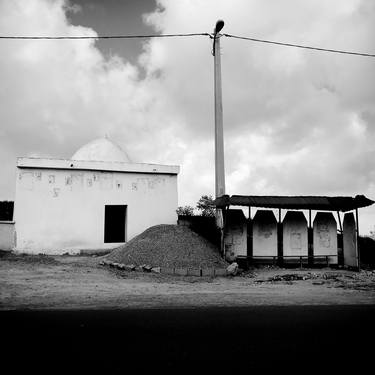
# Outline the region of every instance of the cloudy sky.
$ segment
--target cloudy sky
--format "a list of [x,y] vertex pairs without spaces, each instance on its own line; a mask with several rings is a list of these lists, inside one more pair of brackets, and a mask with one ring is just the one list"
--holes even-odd
[[[179,205],[194,205],[202,194],[214,194],[214,149],[213,140],[214,118],[212,41],[207,37],[141,40],[74,40],[50,41],[0,40],[0,199],[14,199],[16,156],[68,158],[84,143],[107,134],[126,150],[134,161],[181,165],[179,180]],[[223,37],[221,43],[227,193],[263,195],[350,195],[363,194],[375,200],[375,59],[305,50],[238,40]],[[0,0],[0,35],[90,36],[116,34],[181,33],[211,32],[217,19],[225,20],[223,32],[251,37],[375,54],[375,2],[371,0],[198,0],[105,0]],[[361,209],[361,233],[366,234],[375,225],[375,208]]]

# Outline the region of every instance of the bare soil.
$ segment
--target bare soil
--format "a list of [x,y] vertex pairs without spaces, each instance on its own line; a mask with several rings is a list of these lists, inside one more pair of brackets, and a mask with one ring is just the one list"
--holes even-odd
[[322,269],[286,269],[275,267],[263,267],[255,268],[234,277],[187,277],[117,270],[98,264],[103,257],[87,256],[34,256],[8,255],[0,258],[0,310],[29,309],[110,309],[141,308],[231,306],[236,307],[258,305],[334,305],[375,304],[375,270],[356,272],[344,270]]

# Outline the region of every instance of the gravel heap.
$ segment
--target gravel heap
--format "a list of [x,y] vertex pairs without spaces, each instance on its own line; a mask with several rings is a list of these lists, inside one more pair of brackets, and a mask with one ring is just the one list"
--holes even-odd
[[149,228],[139,235],[120,247],[116,248],[109,254],[105,256],[105,259],[115,262],[126,264],[133,264],[137,266],[145,264],[154,267],[170,267],[207,268],[213,267],[222,268],[228,265],[220,256],[216,247],[204,238],[185,226],[171,225],[157,225]]

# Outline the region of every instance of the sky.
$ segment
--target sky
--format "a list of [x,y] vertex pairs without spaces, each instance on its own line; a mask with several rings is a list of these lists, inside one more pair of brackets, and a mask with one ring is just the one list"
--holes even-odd
[[[129,40],[74,40],[52,41],[0,40],[0,200],[14,200],[16,157],[70,158],[79,147],[93,139],[107,135],[127,151],[133,161],[140,162],[181,165],[178,181],[179,205],[195,205],[201,195],[214,193],[214,114],[212,41],[206,36],[199,37]],[[226,179],[226,194],[261,195],[364,195],[375,200],[375,59],[271,45],[222,37],[221,47]],[[147,0],[143,1],[97,0],[0,0],[0,35],[42,35],[91,36],[116,34],[185,33],[212,32],[218,18],[226,21],[222,32],[256,38],[375,54],[375,2],[371,0],[268,0]],[[360,209],[361,235],[375,228],[375,207]]]

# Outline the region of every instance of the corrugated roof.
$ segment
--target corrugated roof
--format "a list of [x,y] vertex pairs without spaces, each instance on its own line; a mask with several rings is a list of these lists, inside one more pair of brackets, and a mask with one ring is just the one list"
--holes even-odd
[[329,196],[261,196],[225,195],[214,200],[214,205],[218,207],[231,206],[229,205],[240,206],[244,206],[268,208],[295,209],[320,210],[325,211],[349,211],[358,208],[369,206],[375,203],[373,200],[369,199],[363,195],[356,195],[355,197],[339,196],[327,197]]

